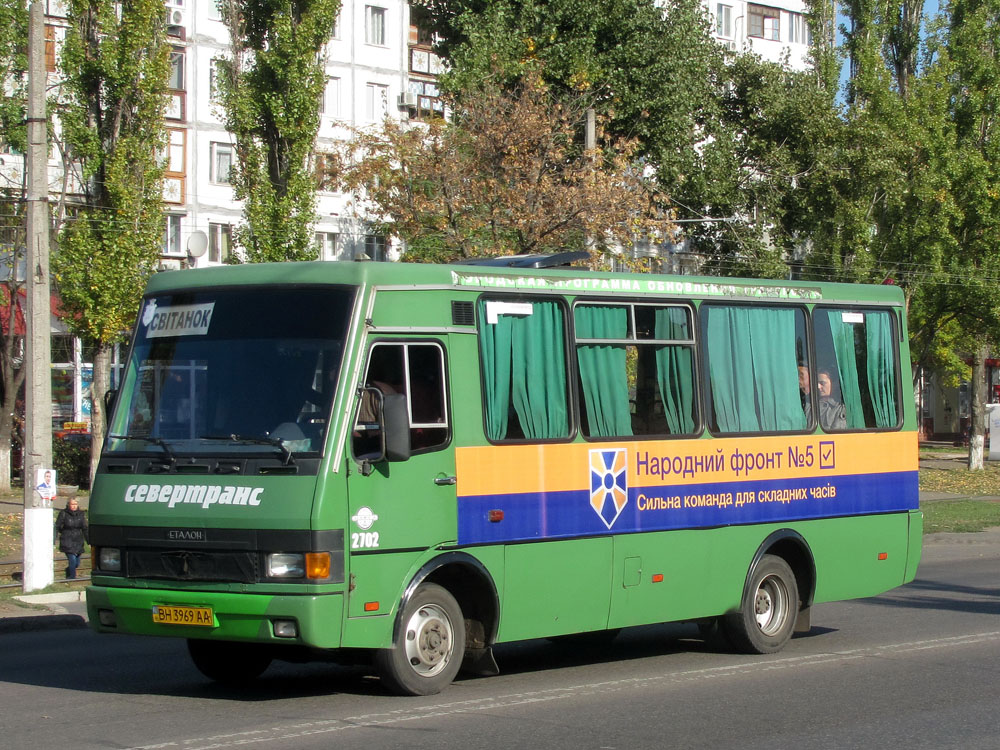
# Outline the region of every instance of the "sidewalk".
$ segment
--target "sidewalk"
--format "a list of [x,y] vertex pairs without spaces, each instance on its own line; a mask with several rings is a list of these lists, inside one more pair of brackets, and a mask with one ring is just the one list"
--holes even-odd
[[37,595],[27,595],[15,597],[17,601],[0,600],[0,634],[31,631],[82,628],[87,626],[85,597],[84,590],[69,591]]

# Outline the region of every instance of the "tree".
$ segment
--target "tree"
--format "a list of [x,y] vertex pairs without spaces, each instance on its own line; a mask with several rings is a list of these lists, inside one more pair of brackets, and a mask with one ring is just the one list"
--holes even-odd
[[333,34],[341,0],[294,0],[237,2],[230,0],[219,5],[231,36],[232,56],[225,64],[219,85],[227,129],[234,134],[237,159],[232,178],[236,198],[243,201],[247,223],[236,230],[235,239],[250,262],[315,259],[312,230],[315,219],[315,184],[311,168],[312,154],[319,126],[319,105],[326,82],[323,62],[325,44]]
[[145,283],[158,258],[162,244],[163,228],[161,166],[157,155],[165,146],[164,116],[169,63],[161,0],[69,0],[67,10],[69,25],[61,57],[63,80],[59,113],[73,180],[81,188],[82,200],[73,219],[63,225],[52,267],[70,330],[95,344],[92,410],[92,475],[99,457],[104,431],[103,393],[108,389],[111,351],[115,343],[122,341],[133,322]]
[[590,246],[599,251],[630,244],[636,236],[665,235],[672,229],[654,180],[646,177],[636,160],[637,142],[611,138],[601,130],[595,150],[585,149],[583,139],[588,99],[580,95],[558,97],[536,76],[529,75],[521,83],[505,91],[488,79],[480,83],[475,96],[468,92],[455,104],[451,121],[407,129],[387,119],[380,130],[360,133],[346,150],[361,157],[343,173],[345,187],[364,196],[365,205],[384,217],[390,230],[408,242],[407,259],[444,262],[463,257],[550,252]]
[[957,248],[948,261],[949,278],[953,283],[951,296],[965,331],[974,341],[971,353],[973,359],[969,468],[983,469],[985,367],[983,363],[991,344],[997,343],[997,331],[1000,326],[1000,305],[996,298],[996,280],[1000,275],[1000,257],[997,253],[1000,236],[1000,142],[1000,3],[996,0],[956,0],[947,7],[949,25],[941,63],[952,86],[950,90],[956,138],[956,151],[952,184],[956,203],[963,209],[954,216],[950,229]]
[[714,129],[718,85],[724,57],[720,47],[710,36],[701,0],[678,0],[668,3],[638,0],[424,0],[427,22],[440,37],[439,51],[448,58],[452,71],[443,77],[442,85],[461,99],[463,92],[478,92],[477,83],[488,78],[505,88],[515,85],[529,73],[538,73],[555,94],[587,92],[595,109],[605,116],[609,137],[636,140],[638,156],[655,172],[663,190],[672,196],[699,167],[699,146]]
[[[11,453],[12,439],[16,438],[15,423],[16,406],[26,373],[21,364],[17,326],[18,311],[22,309],[20,292],[24,287],[23,279],[19,279],[19,268],[25,256],[26,244],[25,232],[26,224],[23,208],[26,189],[24,169],[9,182],[0,185],[0,264],[2,268],[0,287],[0,306],[7,309],[7,329],[0,332],[0,450],[0,491],[10,491],[12,470]],[[28,14],[26,4],[16,2],[0,5],[0,140],[23,154],[27,151],[26,110]]]

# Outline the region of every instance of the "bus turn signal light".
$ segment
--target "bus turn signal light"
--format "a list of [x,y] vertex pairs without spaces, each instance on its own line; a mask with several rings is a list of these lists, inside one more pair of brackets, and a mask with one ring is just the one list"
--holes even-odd
[[373,612],[379,610],[380,606],[378,601],[371,602],[365,602],[363,607],[365,612]]
[[306,553],[305,557],[306,577],[309,579],[315,579],[322,580],[330,577],[330,554],[327,552],[319,553]]
[[878,560],[880,561],[884,561],[888,559],[888,555],[886,552],[882,552],[878,554]]
[[489,522],[494,523],[502,521],[504,517],[504,511],[495,509],[488,512],[488,518]]
[[652,582],[654,583],[658,583],[663,582],[664,578],[664,574],[654,574],[652,577]]

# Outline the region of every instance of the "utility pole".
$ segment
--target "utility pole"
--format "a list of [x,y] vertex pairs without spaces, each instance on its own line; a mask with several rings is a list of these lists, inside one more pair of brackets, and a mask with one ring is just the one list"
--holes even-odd
[[23,591],[28,592],[46,587],[53,582],[53,513],[51,501],[55,490],[40,492],[36,486],[37,470],[52,468],[51,350],[50,345],[51,321],[49,266],[48,148],[45,93],[46,76],[43,2],[33,0],[29,10],[28,69],[28,115],[26,273],[27,303],[25,353],[23,366],[27,367],[25,382],[25,439],[23,469],[24,484]]

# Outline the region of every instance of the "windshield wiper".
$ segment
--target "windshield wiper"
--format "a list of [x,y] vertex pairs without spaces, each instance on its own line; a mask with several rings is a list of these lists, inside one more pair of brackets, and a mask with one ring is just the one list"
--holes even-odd
[[248,436],[236,434],[230,434],[228,435],[205,435],[198,438],[204,440],[221,440],[235,442],[235,443],[269,445],[276,447],[281,451],[283,458],[283,465],[287,465],[294,464],[294,459],[290,450],[286,447],[281,439],[268,436]]
[[163,438],[137,435],[119,435],[109,434],[108,437],[113,439],[130,440],[137,440],[156,445],[162,449],[168,460],[172,468],[176,463],[176,456]]

